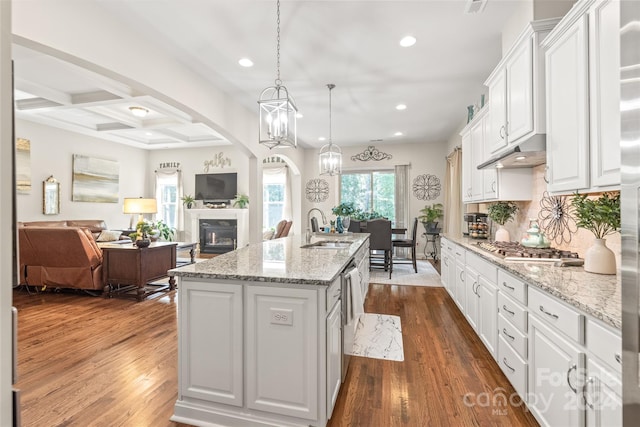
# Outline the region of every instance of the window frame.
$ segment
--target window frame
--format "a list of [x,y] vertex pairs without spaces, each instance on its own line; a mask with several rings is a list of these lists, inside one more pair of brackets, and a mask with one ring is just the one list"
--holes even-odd
[[[347,170],[343,169],[339,179],[338,180],[338,203],[342,203],[342,175],[357,174],[369,174],[370,178],[371,188],[373,189],[373,173],[389,173],[394,175],[394,185],[396,180],[395,168],[391,167],[384,167],[380,168],[374,168],[352,169]],[[373,211],[375,208],[373,202],[373,192],[372,190],[371,195],[370,201]],[[395,208],[396,201],[394,196],[394,206]],[[395,218],[395,211],[394,213],[394,220]]]

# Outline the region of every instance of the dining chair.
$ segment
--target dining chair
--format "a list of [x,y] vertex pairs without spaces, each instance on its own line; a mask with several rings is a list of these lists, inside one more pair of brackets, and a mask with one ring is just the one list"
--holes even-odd
[[413,225],[411,233],[411,238],[400,239],[396,239],[392,240],[392,244],[394,248],[411,248],[411,260],[402,260],[397,259],[392,263],[399,264],[412,264],[416,274],[418,272],[417,268],[416,255],[416,243],[418,223],[418,219],[414,217]]
[[[367,232],[370,233],[370,269],[379,268],[389,271],[389,278],[391,278],[393,263],[393,256],[392,251],[393,247],[391,238],[392,234],[391,221],[380,219],[367,221]],[[374,251],[382,251],[382,256],[380,256]]]
[[347,231],[356,233],[360,233],[361,227],[361,221],[357,221],[352,219],[351,218],[349,226]]
[[273,239],[278,239],[276,238],[284,237],[283,233],[288,221],[286,219],[282,219],[276,226],[276,230]]

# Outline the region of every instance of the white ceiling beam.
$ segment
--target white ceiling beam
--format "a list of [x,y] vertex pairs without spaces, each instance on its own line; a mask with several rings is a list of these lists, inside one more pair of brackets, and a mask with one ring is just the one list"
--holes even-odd
[[66,93],[43,85],[17,78],[15,80],[15,87],[24,92],[34,95],[34,98],[43,98],[62,105],[68,105],[72,103],[72,100],[70,95]]

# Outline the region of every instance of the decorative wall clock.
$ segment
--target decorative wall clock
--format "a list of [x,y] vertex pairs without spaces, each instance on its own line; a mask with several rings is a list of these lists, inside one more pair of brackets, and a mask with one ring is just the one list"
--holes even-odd
[[306,197],[308,201],[315,203],[323,202],[327,200],[329,192],[329,185],[327,181],[323,179],[310,179],[307,183],[305,189]]
[[437,198],[440,194],[441,190],[441,184],[439,179],[435,175],[427,174],[419,175],[413,180],[413,192],[415,197],[420,200],[433,200]]
[[541,209],[538,214],[539,226],[544,232],[546,237],[550,240],[554,240],[556,244],[570,243],[572,234],[577,233],[577,227],[576,222],[571,213],[571,206],[569,200],[564,196],[552,196],[544,192],[540,204]]

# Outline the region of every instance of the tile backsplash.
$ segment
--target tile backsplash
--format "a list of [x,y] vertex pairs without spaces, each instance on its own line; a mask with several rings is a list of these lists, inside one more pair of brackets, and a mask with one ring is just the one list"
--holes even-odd
[[[532,201],[520,202],[516,202],[519,208],[517,213],[515,219],[504,225],[509,232],[512,241],[520,241],[526,233],[526,231],[529,227],[529,221],[533,218],[537,219],[541,208],[540,202],[544,196],[546,189],[546,184],[544,180],[545,164],[533,168],[533,197]],[[556,248],[566,250],[570,250],[578,253],[580,257],[584,257],[586,251],[592,244],[595,237],[590,231],[582,229],[577,229],[577,232],[571,234],[571,240],[569,243],[552,241],[551,245]],[[618,232],[606,237],[607,246],[615,253],[618,269],[620,268],[621,256],[621,234]],[[478,207],[480,212],[486,212],[489,204],[480,204]],[[498,226],[493,224],[492,229],[492,239]],[[569,205],[572,196],[570,194],[567,198]]]

